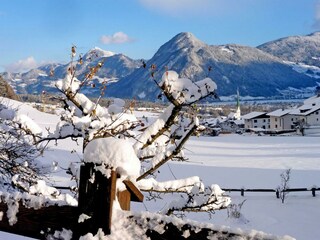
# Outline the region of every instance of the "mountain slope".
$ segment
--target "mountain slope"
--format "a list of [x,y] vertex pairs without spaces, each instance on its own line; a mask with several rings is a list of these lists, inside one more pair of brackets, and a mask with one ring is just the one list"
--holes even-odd
[[[281,59],[264,52],[256,48],[236,45],[211,46],[199,40],[192,33],[180,33],[172,39],[159,48],[157,52],[147,63],[147,68],[154,64],[157,66],[158,72],[155,79],[160,79],[162,74],[168,69],[177,71],[181,77],[187,77],[193,80],[199,80],[207,76],[211,77],[218,84],[218,95],[231,95],[236,93],[238,87],[241,95],[260,96],[268,97],[273,96],[280,95],[279,91],[283,90],[289,87],[296,88],[301,88],[310,87],[315,85],[315,80],[307,76],[294,71],[291,67],[283,63]],[[133,96],[137,96],[142,99],[153,100],[158,95],[160,91],[151,79],[149,69],[140,68],[110,87],[108,91],[109,96],[114,96],[128,98]],[[212,71],[208,72],[209,65],[212,67]]]
[[[111,84],[126,76],[136,69],[139,65],[140,61],[131,59],[123,54],[117,54],[97,48],[93,48],[84,55],[82,64],[76,63],[76,75],[79,79],[83,80],[86,73],[90,72],[90,67],[95,67],[99,61],[104,63],[101,68],[94,77],[92,82],[96,84],[97,88],[93,88],[90,86],[85,86],[84,89],[88,95],[94,97],[99,95],[100,91],[98,87],[99,82],[106,81]],[[68,68],[69,68],[69,64],[48,64],[29,71],[25,73],[14,73],[6,72],[2,74],[3,78],[14,88],[17,93],[22,94],[27,93],[34,94],[38,94],[44,91],[53,93],[57,91],[55,84],[56,80],[64,78]]]
[[320,67],[320,32],[316,32],[305,36],[292,36],[283,38],[266,43],[256,47],[261,50],[276,56],[284,60],[293,62],[302,63],[313,66],[317,66]]
[[[278,40],[262,45],[257,48],[232,44],[216,46],[207,44],[199,40],[191,33],[180,33],[162,45],[152,58],[146,62],[146,68],[142,67],[140,61],[131,59],[123,54],[117,54],[97,48],[92,49],[82,56],[83,64],[77,64],[76,71],[80,80],[85,78],[91,67],[95,67],[99,61],[104,63],[93,79],[93,84],[88,84],[84,89],[85,94],[93,98],[100,94],[99,83],[108,82],[106,96],[110,97],[133,98],[154,101],[161,92],[150,76],[150,67],[154,64],[157,68],[155,78],[158,82],[166,69],[174,70],[182,77],[186,77],[196,81],[208,76],[218,83],[218,96],[226,96],[235,95],[238,88],[241,96],[262,97],[278,97],[287,94],[291,96],[295,94],[303,95],[307,91],[312,94],[320,74],[320,68],[300,66],[283,62],[285,61],[303,61],[307,64],[319,64],[320,61],[316,60],[316,56],[320,56],[320,32],[301,37],[291,37]],[[50,92],[56,92],[55,81],[64,77],[70,64],[49,64],[25,73],[2,73],[3,78],[14,88],[17,93],[30,93],[37,94],[43,91]],[[51,72],[55,72],[52,77]],[[209,67],[213,70],[208,71]]]

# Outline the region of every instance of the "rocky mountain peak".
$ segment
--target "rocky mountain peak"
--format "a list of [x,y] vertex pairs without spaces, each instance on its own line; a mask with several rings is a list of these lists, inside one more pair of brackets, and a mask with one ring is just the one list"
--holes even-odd
[[115,53],[113,52],[104,50],[98,47],[95,47],[91,49],[84,55],[84,59],[87,60],[99,58],[104,57],[110,57],[115,55]]
[[205,43],[195,37],[192,33],[188,32],[181,32],[175,36],[170,40],[160,47],[158,51],[155,55],[155,56],[161,53],[169,54],[172,53],[179,51],[185,51],[191,49],[198,49],[204,46],[208,46]]

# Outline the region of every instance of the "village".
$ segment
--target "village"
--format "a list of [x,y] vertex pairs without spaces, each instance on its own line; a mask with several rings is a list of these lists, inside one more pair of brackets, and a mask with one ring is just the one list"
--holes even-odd
[[202,116],[202,124],[207,127],[205,134],[214,136],[219,135],[220,132],[225,133],[233,133],[254,132],[260,134],[268,134],[273,135],[278,134],[291,133],[303,135],[316,135],[320,134],[320,92],[319,88],[315,95],[303,101],[303,103],[290,108],[289,104],[286,109],[284,107],[270,111],[251,111],[241,116],[241,109],[239,97],[238,95],[237,100],[236,108],[235,112],[230,112],[227,117],[221,116],[213,118],[208,114]]

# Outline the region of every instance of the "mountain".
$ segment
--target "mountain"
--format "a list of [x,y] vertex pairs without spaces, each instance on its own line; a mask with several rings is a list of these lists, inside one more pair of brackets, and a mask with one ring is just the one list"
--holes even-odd
[[[279,58],[256,48],[232,44],[217,46],[211,46],[199,40],[192,33],[180,33],[162,46],[159,49],[156,53],[146,64],[148,68],[153,64],[157,65],[158,73],[154,76],[159,80],[166,69],[174,70],[178,72],[181,77],[187,77],[193,80],[199,80],[207,76],[211,77],[218,84],[218,94],[223,96],[234,95],[238,89],[242,96],[263,97],[279,96],[286,88],[298,89],[316,86],[316,79],[310,77],[293,70],[291,66],[285,63]],[[142,99],[149,100],[154,99],[160,92],[156,85],[151,79],[149,70],[143,68],[139,68],[129,75],[125,77],[108,89],[108,96],[115,96],[125,98],[129,98],[135,96]],[[208,70],[209,66],[213,69],[209,72]]]
[[[95,47],[82,56],[83,62],[82,64],[76,63],[76,76],[80,79],[84,79],[85,74],[90,73],[90,67],[96,66],[100,62],[104,62],[101,68],[94,77],[92,81],[98,87],[92,88],[93,84],[84,87],[84,91],[90,96],[94,97],[99,95],[100,91],[98,86],[102,81],[106,81],[111,84],[131,73],[140,65],[140,61],[132,59],[122,54],[117,54]],[[55,86],[56,80],[64,78],[70,63],[66,64],[53,63],[44,65],[24,73],[14,73],[6,72],[2,73],[3,78],[13,87],[18,94],[38,94],[44,91],[52,93],[58,92]]]
[[305,36],[292,36],[279,39],[265,43],[257,47],[259,49],[263,51],[278,57],[284,60],[297,63],[303,63],[308,65],[320,67],[320,32],[316,32]]
[[[78,78],[82,80],[92,67],[96,66],[99,61],[105,63],[93,79],[93,84],[86,86],[84,90],[88,96],[95,97],[100,94],[99,83],[107,81],[108,85],[106,93],[107,97],[133,98],[154,101],[161,92],[150,76],[150,65],[156,65],[155,79],[159,81],[165,69],[174,70],[182,77],[186,77],[196,81],[208,76],[218,84],[218,96],[228,96],[235,95],[238,88],[241,96],[258,97],[282,97],[287,95],[291,96],[305,96],[305,92],[311,95],[318,84],[317,80],[320,76],[320,68],[316,67],[319,48],[318,41],[320,37],[320,33],[316,33],[306,36],[285,38],[261,45],[257,48],[234,44],[218,45],[209,45],[198,39],[191,33],[184,32],[177,35],[161,46],[152,58],[146,62],[146,68],[142,67],[141,61],[132,59],[122,54],[117,54],[95,47],[82,56],[83,64],[77,64],[76,71]],[[56,63],[43,66],[25,73],[2,73],[3,78],[19,93],[39,93],[43,91],[56,92],[54,85],[55,81],[64,77],[70,64],[60,64]],[[290,61],[303,61],[307,64],[313,64],[313,66],[299,65]],[[52,77],[50,71],[55,72]]]

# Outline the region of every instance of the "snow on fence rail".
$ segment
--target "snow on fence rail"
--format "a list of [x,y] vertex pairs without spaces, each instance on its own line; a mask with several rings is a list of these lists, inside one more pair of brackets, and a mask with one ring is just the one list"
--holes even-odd
[[[280,191],[277,189],[247,189],[243,188],[239,189],[227,188],[223,188],[221,189],[227,192],[241,192],[241,196],[244,196],[244,192],[275,192],[277,198],[280,198]],[[311,191],[313,197],[317,196],[316,195],[316,191],[320,191],[320,188],[316,188],[314,187],[312,188],[293,188],[282,190],[282,192],[306,192]]]

